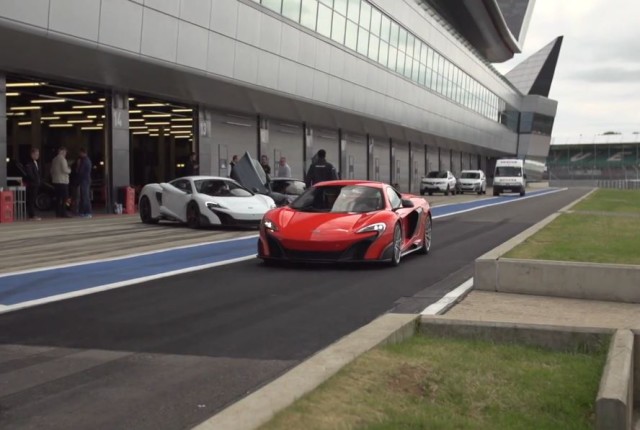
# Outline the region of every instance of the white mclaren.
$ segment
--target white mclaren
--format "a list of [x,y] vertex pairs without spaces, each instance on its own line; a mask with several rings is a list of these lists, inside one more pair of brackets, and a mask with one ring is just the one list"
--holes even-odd
[[185,223],[192,228],[217,225],[224,225],[244,227],[258,227],[263,216],[268,210],[276,207],[274,200],[268,196],[253,193],[234,180],[226,177],[206,176],[191,176],[176,179],[167,183],[154,183],[145,185],[140,193],[139,204],[139,211],[142,222],[149,224],[154,224],[161,220],[169,220]]

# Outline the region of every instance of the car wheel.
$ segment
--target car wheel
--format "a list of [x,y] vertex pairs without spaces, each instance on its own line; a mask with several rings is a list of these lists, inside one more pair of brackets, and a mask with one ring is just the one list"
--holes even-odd
[[431,215],[428,215],[424,228],[424,235],[422,247],[421,247],[419,252],[422,254],[428,254],[430,250],[432,239],[432,219]]
[[152,213],[151,206],[148,196],[143,196],[140,200],[139,209],[140,217],[142,222],[146,224],[154,224],[158,223],[158,219],[152,217]]
[[53,205],[53,201],[51,196],[49,194],[45,193],[39,193],[36,198],[36,200],[35,205],[38,210],[43,211],[47,211],[51,209]]
[[523,187],[520,191],[520,195],[519,193],[520,196],[525,196],[525,190]]
[[393,242],[392,247],[393,245],[393,251],[392,258],[390,264],[393,266],[397,266],[400,264],[402,251],[402,230],[399,224],[396,224],[394,229]]
[[197,203],[191,201],[187,208],[187,224],[190,228],[197,229],[201,227],[200,218],[200,212]]
[[493,192],[493,196],[499,196],[500,194],[500,192],[498,190],[494,189]]

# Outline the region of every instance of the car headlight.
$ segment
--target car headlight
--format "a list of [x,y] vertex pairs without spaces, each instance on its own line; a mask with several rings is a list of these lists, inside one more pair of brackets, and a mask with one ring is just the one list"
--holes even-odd
[[209,202],[208,201],[207,206],[210,210],[217,209],[225,209],[225,206],[221,205],[220,203],[214,202]]
[[278,231],[278,229],[275,223],[272,221],[268,219],[264,219],[266,220],[263,220],[263,225],[265,228],[265,229],[273,231]]
[[379,234],[381,234],[386,228],[386,224],[382,223],[376,223],[364,227],[358,230],[356,233],[357,233],[377,232]]

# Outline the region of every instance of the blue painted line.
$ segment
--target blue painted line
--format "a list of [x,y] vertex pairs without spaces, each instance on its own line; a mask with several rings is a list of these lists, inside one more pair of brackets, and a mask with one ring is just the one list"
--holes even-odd
[[[74,265],[9,275],[0,277],[0,305],[9,306],[62,294],[76,292],[88,289],[171,272],[248,256],[256,253],[256,237],[251,237],[168,250],[145,255],[140,255],[105,261],[82,263]],[[433,217],[440,217],[463,211],[472,210],[504,203],[510,199],[519,199],[519,195],[508,195],[499,197],[432,208]],[[555,188],[527,193],[527,196],[541,195],[557,191]]]
[[18,274],[0,278],[0,304],[7,306],[42,298],[129,280],[222,261],[250,255],[256,251],[256,238],[254,237],[181,249],[170,250],[152,254],[111,261],[90,263],[29,273]]

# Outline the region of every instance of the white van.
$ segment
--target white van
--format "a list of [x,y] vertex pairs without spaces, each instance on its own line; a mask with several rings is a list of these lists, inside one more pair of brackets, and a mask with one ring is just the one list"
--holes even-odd
[[524,161],[519,159],[501,159],[496,162],[493,185],[493,195],[498,196],[503,192],[507,191],[512,192],[518,192],[521,196],[525,196],[526,182],[526,176],[524,168]]

